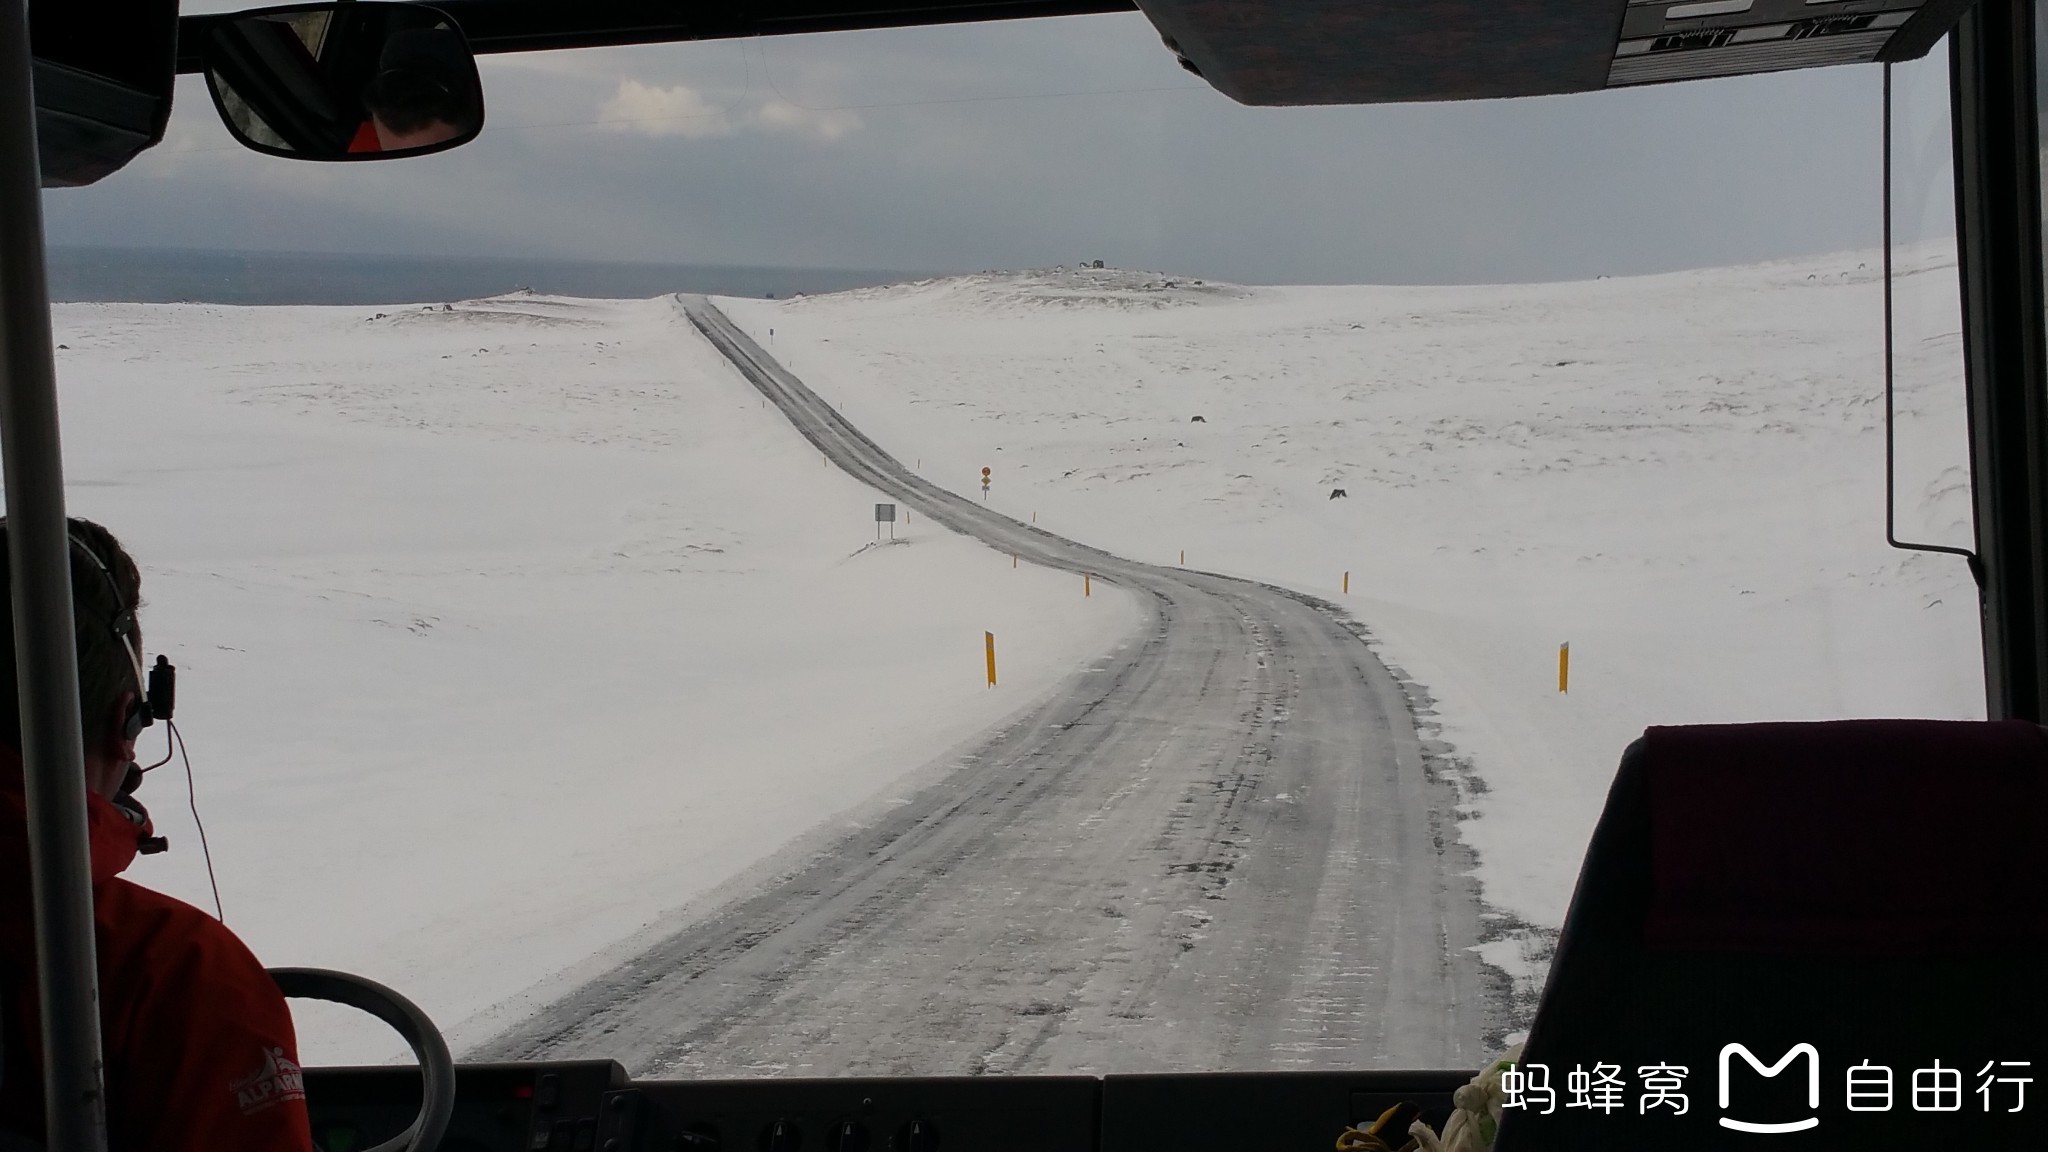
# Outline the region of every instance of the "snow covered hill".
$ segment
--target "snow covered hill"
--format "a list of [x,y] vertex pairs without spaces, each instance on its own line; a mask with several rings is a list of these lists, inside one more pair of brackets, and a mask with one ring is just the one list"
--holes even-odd
[[[1133,557],[1272,581],[1344,603],[1396,664],[1434,693],[1440,733],[1475,770],[1462,834],[1477,848],[1488,901],[1506,915],[1489,956],[1534,986],[1620,751],[1646,724],[1891,715],[1981,716],[1981,671],[1973,586],[1960,560],[1887,549],[1883,524],[1881,279],[1872,253],[1638,278],[1523,286],[1245,288],[1115,269],[992,273],[779,302],[722,300],[721,307],[887,449],[964,493],[992,468],[991,502],[1051,530]],[[1907,537],[1968,544],[1968,504],[1952,249],[1912,253],[1900,277],[1901,532]],[[1557,691],[1558,646],[1570,643],[1570,693]]]
[[[173,305],[61,305],[55,314],[73,511],[108,523],[143,565],[145,646],[180,665],[179,723],[189,742],[228,921],[266,962],[355,969],[410,994],[461,1042],[500,1028],[541,982],[601,968],[645,926],[762,866],[808,831],[889,802],[898,780],[1029,703],[1111,644],[1138,616],[1127,600],[1029,567],[915,521],[897,526],[902,545],[874,547],[873,494],[825,463],[682,319],[672,300],[605,302],[515,296],[428,308],[246,308]],[[211,908],[198,842],[175,762],[142,790],[174,850],[138,861],[130,876]],[[399,1043],[369,1017],[314,1006],[301,1016],[305,1056],[314,1063],[386,1057]],[[1001,687],[983,685],[983,630],[998,634]]]

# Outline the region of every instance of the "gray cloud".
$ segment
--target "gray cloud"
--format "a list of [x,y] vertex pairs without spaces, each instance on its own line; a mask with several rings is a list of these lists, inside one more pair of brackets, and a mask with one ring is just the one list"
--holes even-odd
[[[1557,278],[1666,269],[1871,245],[1877,240],[1879,70],[1867,66],[1518,101],[1355,108],[1251,109],[1235,105],[1177,69],[1142,16],[1129,15],[496,57],[483,61],[490,120],[478,142],[442,156],[374,164],[314,165],[244,153],[219,128],[202,86],[186,78],[167,144],[101,185],[46,197],[54,242],[633,259],[698,263],[951,270],[1042,265],[1085,259],[1251,282],[1326,281],[1427,282]],[[1939,126],[1932,96],[1905,119]]]

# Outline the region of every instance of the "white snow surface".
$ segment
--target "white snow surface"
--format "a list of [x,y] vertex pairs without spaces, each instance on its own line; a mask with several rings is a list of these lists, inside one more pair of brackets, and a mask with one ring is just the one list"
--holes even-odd
[[[72,304],[55,311],[72,511],[109,524],[143,566],[145,648],[180,665],[179,708],[228,922],[266,963],[354,970],[404,991],[444,1025],[459,1051],[555,990],[624,956],[644,930],[915,784],[916,770],[1019,710],[1129,631],[1140,617],[1127,597],[1027,566],[917,521],[896,526],[901,545],[874,548],[873,492],[833,469],[690,328],[672,299],[617,303],[515,295],[437,310]],[[173,851],[137,861],[129,877],[210,909],[206,873],[175,760],[142,790]],[[299,1012],[303,1056],[314,1064],[386,1059],[399,1043],[371,1018],[324,1007]],[[983,684],[983,630],[997,634],[1001,686]],[[145,763],[160,753],[161,726],[144,734]]]
[[[1135,606],[912,521],[901,546],[873,548],[872,492],[830,468],[681,319],[672,301],[606,302],[521,295],[426,309],[64,305],[55,311],[73,511],[109,523],[144,565],[146,647],[180,663],[180,706],[229,921],[266,962],[354,969],[413,995],[463,1045],[619,959],[683,907],[703,905],[918,782],[916,770],[1013,714],[1130,630]],[[1435,701],[1424,728],[1464,764],[1464,829],[1502,928],[1486,957],[1534,984],[1620,750],[1648,723],[1982,713],[1975,593],[1960,562],[1885,547],[1878,262],[1868,253],[1633,279],[1522,286],[1245,288],[1112,270],[996,273],[782,302],[721,300],[734,319],[901,460],[968,495],[992,467],[991,503],[1054,531],[1134,557],[1266,580],[1339,602]],[[1911,259],[1900,282],[1901,533],[1968,543],[1952,250]],[[132,877],[206,907],[211,897],[175,761],[143,791],[174,851],[137,862]],[[313,1063],[388,1058],[396,1045],[368,1018],[324,1009],[301,1013],[303,1054]],[[981,685],[982,630],[998,634],[1003,686]],[[1569,641],[1572,690],[1557,692],[1557,645]]]
[[[989,500],[1016,516],[1124,556],[1274,582],[1340,603],[1436,702],[1424,727],[1466,764],[1463,835],[1477,850],[1486,901],[1503,915],[1487,956],[1534,990],[1620,753],[1649,724],[1888,716],[1981,717],[1984,702],[1974,588],[1960,559],[1890,550],[1885,541],[1880,256],[1856,253],[1735,268],[1565,284],[1461,287],[1239,287],[1114,269],[992,273],[784,301],[720,300],[731,316],[872,437],[934,481],[978,495],[981,467],[993,469]],[[1900,530],[1906,538],[1967,545],[1969,508],[1953,247],[1906,252],[1899,282]],[[1570,643],[1569,693],[1557,689],[1559,644]]]

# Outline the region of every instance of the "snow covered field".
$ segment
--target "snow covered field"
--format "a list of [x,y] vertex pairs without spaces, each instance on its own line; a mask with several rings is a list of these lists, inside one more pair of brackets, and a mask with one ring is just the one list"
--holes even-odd
[[[972,493],[990,466],[993,504],[1049,529],[1127,556],[1275,582],[1342,602],[1436,699],[1442,735],[1476,771],[1463,835],[1477,848],[1488,902],[1509,916],[1487,957],[1534,983],[1622,748],[1648,724],[1883,716],[1977,717],[1983,710],[1974,589],[1959,559],[1891,551],[1884,542],[1880,283],[1874,252],[1641,278],[1523,286],[1244,288],[1112,270],[995,273],[782,302],[720,300],[731,316],[879,443],[935,481]],[[1914,252],[1900,278],[1900,527],[1906,539],[1970,542],[1952,249]],[[1558,645],[1571,644],[1570,693],[1557,691]]]
[[[744,880],[812,833],[891,800],[904,776],[1023,706],[1112,643],[1136,617],[1129,602],[910,523],[905,546],[873,548],[872,494],[823,463],[683,322],[672,304],[517,297],[424,309],[65,305],[56,312],[73,510],[108,522],[144,564],[147,650],[171,654],[229,921],[268,962],[352,968],[412,994],[462,1045],[627,954],[650,921]],[[1254,577],[1342,602],[1437,700],[1439,735],[1473,766],[1465,830],[1503,929],[1487,956],[1533,981],[1621,748],[1647,723],[1882,715],[1978,716],[1982,705],[1974,595],[1960,561],[1892,552],[1883,545],[1878,264],[1868,253],[1627,280],[1469,288],[1243,288],[1109,271],[992,274],[785,302],[721,300],[728,313],[865,432],[930,478],[977,497],[980,467],[993,468],[992,505],[1132,558]],[[1901,530],[1906,537],[1968,543],[1952,262],[1930,251],[1903,280]],[[176,847],[131,874],[205,907],[206,879],[174,764],[142,793]],[[382,1058],[395,1045],[367,1018],[315,1009],[301,1016],[310,1061]],[[1003,687],[980,685],[982,630],[999,635]],[[1557,645],[1569,641],[1571,693],[1556,691]]]
[[[1136,622],[1128,600],[1028,567],[915,522],[897,528],[906,545],[874,548],[873,494],[823,462],[681,318],[672,300],[608,303],[511,296],[449,310],[80,304],[56,309],[72,510],[113,527],[143,566],[145,646],[180,665],[179,721],[191,750],[228,921],[266,962],[357,970],[411,995],[461,1044],[497,1029],[541,983],[600,968],[654,918],[710,894],[818,826],[888,802],[895,782],[1032,701]],[[199,845],[174,761],[141,792],[174,850],[138,861],[131,877],[211,908]],[[300,1013],[304,1055],[314,1064],[387,1057],[398,1043],[369,1017],[319,1006]],[[1001,688],[982,684],[982,631],[999,636]],[[161,749],[162,728],[144,734],[149,760]]]

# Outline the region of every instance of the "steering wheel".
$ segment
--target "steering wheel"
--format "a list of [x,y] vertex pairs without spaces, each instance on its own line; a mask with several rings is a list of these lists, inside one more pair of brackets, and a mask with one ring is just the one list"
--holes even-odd
[[435,1152],[452,1115],[456,1092],[454,1065],[446,1042],[430,1019],[414,1004],[391,989],[373,981],[344,972],[313,968],[275,968],[267,971],[285,997],[328,1001],[353,1007],[378,1017],[399,1033],[411,1047],[423,1075],[423,1097],[420,1111],[410,1126],[399,1135],[363,1152]]

